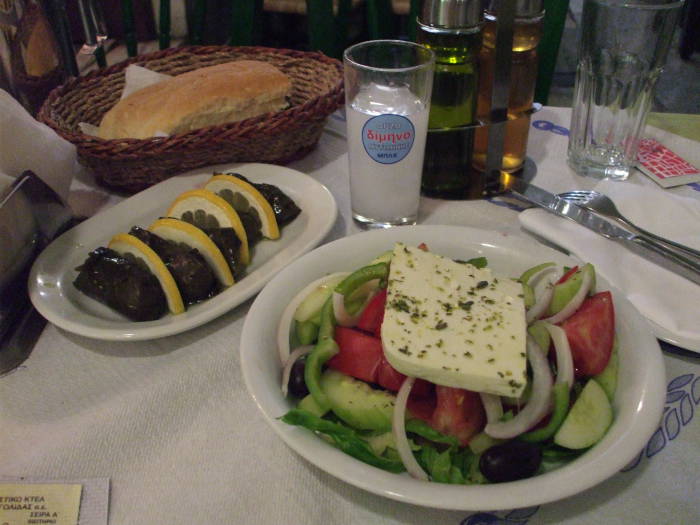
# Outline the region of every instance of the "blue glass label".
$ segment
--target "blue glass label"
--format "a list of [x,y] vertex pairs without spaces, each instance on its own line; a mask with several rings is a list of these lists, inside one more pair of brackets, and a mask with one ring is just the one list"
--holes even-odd
[[383,114],[370,118],[364,125],[362,131],[362,141],[367,154],[374,160],[382,164],[393,164],[401,161],[408,155],[412,148],[415,136],[415,130],[411,121],[404,116],[393,114]]

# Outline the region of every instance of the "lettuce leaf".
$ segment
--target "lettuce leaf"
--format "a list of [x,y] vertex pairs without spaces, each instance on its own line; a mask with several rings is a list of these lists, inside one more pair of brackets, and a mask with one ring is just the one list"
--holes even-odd
[[329,437],[338,448],[349,455],[361,461],[386,471],[397,473],[405,471],[405,467],[401,461],[376,455],[369,444],[359,436],[355,430],[344,424],[327,420],[303,410],[293,409],[279,419],[285,423],[296,426],[300,426]]

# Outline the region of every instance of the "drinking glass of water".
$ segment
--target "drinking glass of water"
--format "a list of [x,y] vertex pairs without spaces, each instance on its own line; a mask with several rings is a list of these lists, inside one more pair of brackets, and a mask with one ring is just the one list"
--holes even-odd
[[578,174],[625,181],[636,163],[637,152],[653,97],[655,84],[664,66],[683,0],[585,0],[581,24],[582,30],[578,60],[568,152],[568,163]]
[[346,110],[351,202],[353,219],[366,228],[383,228],[397,225],[416,224],[420,197],[421,178],[428,122],[435,59],[432,51],[416,43],[393,40],[377,40],[359,43],[345,50],[344,57]]

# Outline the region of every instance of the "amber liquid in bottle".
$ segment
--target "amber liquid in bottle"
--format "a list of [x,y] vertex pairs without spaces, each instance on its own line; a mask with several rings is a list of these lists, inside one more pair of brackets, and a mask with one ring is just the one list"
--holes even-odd
[[[505,126],[504,149],[502,171],[513,172],[521,168],[525,160],[530,118],[526,112],[531,109],[534,99],[534,94],[537,75],[537,46],[541,37],[542,16],[526,19],[517,19],[514,28],[508,109],[508,121]],[[483,43],[479,56],[480,77],[477,107],[477,115],[479,119],[487,120],[491,109],[491,96],[494,74],[494,61],[496,38],[496,19],[487,13],[483,34]],[[488,145],[488,128],[483,126],[475,132],[474,151],[472,161],[475,168],[481,171],[485,170]]]
[[481,44],[481,32],[478,26],[469,32],[458,30],[429,30],[423,26],[419,26],[417,41],[435,52],[436,59],[423,170],[422,191],[426,196],[447,198],[463,198],[468,189],[474,136],[474,129],[463,129],[476,122],[476,102],[478,78],[478,54]]

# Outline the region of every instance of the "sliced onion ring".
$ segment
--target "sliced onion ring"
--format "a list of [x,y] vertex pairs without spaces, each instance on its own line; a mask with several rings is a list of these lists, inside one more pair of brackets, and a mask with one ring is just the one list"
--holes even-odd
[[574,379],[574,371],[573,358],[568,340],[565,331],[561,327],[553,325],[547,322],[543,322],[543,326],[547,329],[554,345],[557,363],[557,373],[556,382],[561,383],[566,382],[571,389]]
[[529,270],[524,273],[520,278],[524,284],[529,284],[532,282],[536,281],[544,275],[544,274],[556,269],[556,263],[552,262],[547,263],[543,263],[539,265],[540,269],[528,277],[524,280],[522,280],[525,275],[535,269],[536,267]]
[[313,345],[304,345],[293,350],[285,363],[282,374],[282,380],[281,389],[284,397],[286,397],[288,393],[288,385],[292,368],[295,362],[300,358],[310,353],[314,347]]
[[[538,319],[546,310],[549,306],[553,295],[555,285],[562,275],[562,271],[557,271],[554,276],[550,277],[550,280],[548,281],[539,297],[536,297],[535,304],[528,309],[526,313],[526,322],[529,324]],[[551,269],[551,267],[544,269],[546,270]]]
[[397,394],[392,420],[392,432],[397,448],[398,453],[408,473],[413,477],[427,482],[429,478],[427,474],[418,463],[411,450],[410,445],[405,429],[406,406],[409,395],[415,381],[415,377],[406,377]]
[[592,282],[592,280],[590,272],[583,272],[583,277],[578,291],[566,305],[558,313],[542,320],[548,323],[555,324],[562,322],[573,314],[581,305],[589,293]]
[[480,393],[480,397],[485,410],[487,420],[487,424],[499,422],[503,415],[503,408],[500,396],[486,393]]
[[350,272],[338,272],[320,278],[314,281],[301,290],[289,303],[283,312],[278,325],[277,340],[278,350],[280,361],[283,365],[287,362],[290,354],[290,346],[289,341],[293,318],[298,307],[309,294],[329,280],[334,279],[340,276],[347,276]]
[[546,357],[532,337],[528,336],[527,341],[527,357],[533,372],[533,384],[531,396],[525,407],[510,420],[487,424],[484,430],[486,434],[494,438],[503,439],[510,439],[527,431],[540,421],[551,409],[552,391],[552,377]]

